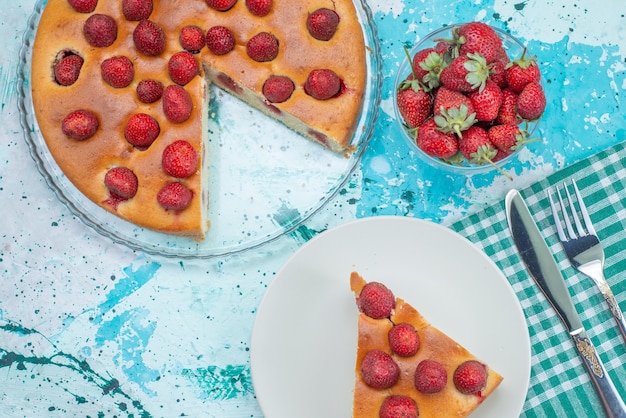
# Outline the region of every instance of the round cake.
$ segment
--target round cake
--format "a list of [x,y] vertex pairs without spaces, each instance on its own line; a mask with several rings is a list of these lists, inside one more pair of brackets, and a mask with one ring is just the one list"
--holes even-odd
[[34,109],[40,131],[52,156],[67,178],[89,199],[106,210],[136,225],[162,232],[203,239],[209,226],[207,211],[210,199],[207,147],[209,84],[213,83],[311,140],[321,144],[320,152],[345,152],[349,147],[361,110],[367,74],[363,35],[355,7],[350,0],[307,0],[295,2],[280,0],[98,0],[49,0],[39,22],[32,57],[32,92]]

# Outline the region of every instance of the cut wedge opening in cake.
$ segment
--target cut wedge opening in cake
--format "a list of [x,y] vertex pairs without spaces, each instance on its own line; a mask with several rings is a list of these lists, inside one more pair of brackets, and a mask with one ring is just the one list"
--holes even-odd
[[[209,85],[213,84],[306,138],[337,153],[348,152],[362,108],[367,76],[364,38],[354,4],[348,0],[290,2],[282,0],[267,2],[234,0],[225,8],[209,0],[168,1],[48,0],[40,20],[32,53],[32,86],[33,106],[40,130],[50,153],[64,174],[81,193],[107,211],[138,226],[165,233],[203,239],[209,227],[208,210],[213,198],[209,185],[211,157],[208,149],[210,108]],[[235,142],[246,138],[228,138]]]
[[432,325],[413,306],[397,296],[381,282],[368,282],[355,271],[350,275],[350,286],[355,296],[358,310],[358,340],[355,369],[355,381],[353,397],[353,418],[389,417],[393,416],[412,417],[465,417],[474,411],[502,383],[503,377],[449,336]]

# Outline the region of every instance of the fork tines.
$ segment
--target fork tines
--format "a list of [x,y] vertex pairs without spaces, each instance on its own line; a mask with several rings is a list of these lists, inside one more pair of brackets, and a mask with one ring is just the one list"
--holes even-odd
[[[580,218],[577,213],[575,202],[565,183],[563,183],[563,189],[567,198],[568,205],[566,205],[558,188],[555,191],[551,189],[548,194],[549,200],[558,234],[561,241],[591,234],[595,236],[596,232],[590,219],[588,212],[575,181],[572,179],[571,181],[577,201],[585,226],[581,224]],[[564,223],[567,231],[567,236],[559,221],[559,212],[552,198],[553,193],[557,195]],[[569,218],[567,206],[569,206],[576,228],[576,232]]]

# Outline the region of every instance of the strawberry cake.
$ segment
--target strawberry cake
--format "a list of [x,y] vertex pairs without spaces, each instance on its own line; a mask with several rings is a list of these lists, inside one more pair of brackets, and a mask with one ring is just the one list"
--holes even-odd
[[349,152],[362,106],[366,83],[366,50],[357,12],[351,0],[185,0],[49,0],[39,22],[32,55],[32,93],[34,110],[41,133],[52,156],[67,178],[89,199],[106,210],[138,226],[166,233],[203,239],[209,226],[208,154],[207,150],[209,85],[214,84],[309,139],[335,152]]
[[350,286],[355,295],[359,311],[358,326],[358,340],[353,403],[353,418],[390,417],[416,418],[421,417],[465,417],[474,411],[486,398],[490,396],[502,381],[502,376],[481,361],[453,339],[432,325],[414,308],[402,299],[396,297],[384,284],[377,282],[366,282],[358,273],[352,272],[350,279]]

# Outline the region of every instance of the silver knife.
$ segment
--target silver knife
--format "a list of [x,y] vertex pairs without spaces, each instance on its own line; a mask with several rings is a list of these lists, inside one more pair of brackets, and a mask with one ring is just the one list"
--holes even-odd
[[540,289],[559,316],[570,335],[595,388],[608,418],[626,418],[626,407],[609,376],[585,330],[573,304],[568,288],[552,254],[548,247],[520,193],[516,190],[510,190],[506,196],[505,201],[506,214],[513,240],[523,261],[531,275]]

